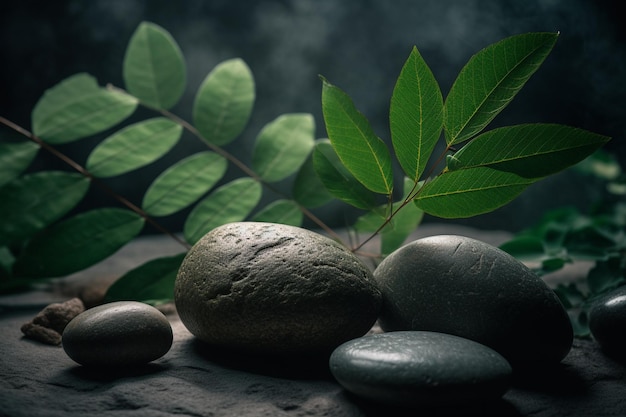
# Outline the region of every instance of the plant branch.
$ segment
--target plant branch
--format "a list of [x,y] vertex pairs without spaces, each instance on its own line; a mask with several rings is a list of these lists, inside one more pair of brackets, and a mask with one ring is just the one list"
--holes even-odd
[[[161,114],[179,124],[207,146],[210,149],[228,160],[236,166],[247,175],[260,183],[274,193],[282,197],[288,198],[285,194],[266,182],[255,172],[240,160],[233,155],[222,148],[213,144],[205,138],[195,127],[185,120],[166,110],[158,110]],[[346,246],[338,234],[305,207],[296,202],[300,211],[329,235],[342,244]]]
[[[212,143],[203,136],[200,131],[189,122],[168,110],[155,108],[139,101],[141,105],[152,110],[157,112],[167,118],[178,124],[189,132],[211,150],[228,160],[245,174],[259,183],[277,195],[286,198],[290,198],[282,192],[263,180],[257,173],[236,157],[222,148]],[[347,246],[338,234],[305,207],[296,202],[300,211],[330,236],[345,246]],[[107,88],[126,94],[130,94],[125,90],[108,83]]]
[[141,216],[147,222],[160,232],[165,234],[172,238],[188,250],[190,249],[190,245],[170,231],[162,226],[149,216],[145,211],[117,193],[97,178],[90,172],[81,165],[72,159],[44,141],[29,131],[5,118],[0,115],[0,122],[6,126],[26,137],[53,155],[90,180],[94,184],[120,203]]
[[439,163],[440,163],[451,148],[450,146],[447,146],[443,152],[439,156],[435,162],[424,176],[425,177],[424,184],[418,188],[419,181],[415,182],[411,190],[407,195],[407,196],[395,210],[391,210],[390,214],[380,226],[368,237],[355,248],[354,247],[353,252],[357,252],[360,249],[375,237],[387,226],[398,212],[417,197],[425,184],[430,180],[433,173]]

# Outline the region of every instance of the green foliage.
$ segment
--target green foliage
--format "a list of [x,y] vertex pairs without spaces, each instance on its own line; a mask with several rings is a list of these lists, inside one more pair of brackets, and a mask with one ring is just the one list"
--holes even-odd
[[621,168],[616,161],[603,152],[598,152],[575,167],[579,172],[592,175],[604,181],[606,190],[604,199],[596,204],[590,213],[585,214],[572,207],[559,208],[546,213],[538,223],[527,230],[522,231],[511,240],[501,245],[502,249],[529,265],[539,275],[543,276],[559,270],[570,264],[582,265],[586,263],[591,265],[586,278],[580,282],[560,283],[554,288],[563,303],[571,312],[572,322],[578,336],[588,336],[587,313],[594,301],[598,297],[626,283],[626,203],[620,200],[623,194],[617,192],[609,185],[620,178]]
[[[412,49],[396,81],[389,109],[390,137],[388,142],[378,136],[347,94],[322,77],[322,108],[328,139],[315,139],[315,123],[311,114],[284,114],[267,123],[256,137],[250,161],[242,161],[222,148],[235,142],[248,124],[255,100],[254,76],[244,61],[237,58],[218,63],[197,88],[190,122],[171,112],[188,88],[185,58],[173,37],[163,28],[144,21],[130,38],[122,66],[124,89],[112,86],[104,88],[89,74],[76,74],[46,91],[32,111],[32,133],[4,119],[0,121],[32,140],[24,143],[0,143],[0,288],[10,290],[35,280],[64,275],[83,269],[109,256],[140,233],[147,222],[182,243],[181,255],[154,259],[127,273],[110,288],[107,300],[136,299],[156,303],[172,299],[173,281],[186,250],[211,229],[228,222],[245,220],[268,221],[301,226],[305,216],[338,240],[338,236],[308,210],[337,199],[365,211],[353,228],[371,236],[352,250],[356,251],[372,237],[380,233],[382,257],[399,247],[418,225],[425,213],[445,218],[466,217],[489,212],[512,200],[533,182],[576,163],[603,145],[609,138],[567,126],[534,123],[481,132],[511,100],[542,63],[556,42],[557,33],[533,33],[513,36],[477,52],[463,68],[445,100],[436,79],[416,47]],[[113,197],[125,206],[102,208],[70,215],[92,185],[102,187],[101,179],[132,172],[163,157],[188,135],[200,140],[209,149],[181,158],[152,180],[138,206],[113,191]],[[54,147],[110,130],[115,130],[93,148],[84,163],[73,161]],[[77,174],[49,171],[24,174],[41,147],[76,168]],[[182,231],[184,240],[159,226],[158,218],[189,209]],[[154,117],[128,124],[123,123],[140,105],[156,113]],[[291,193],[279,192],[273,184],[292,178]],[[241,177],[224,180],[228,167],[240,170]],[[265,207],[257,207],[267,191],[272,197]],[[440,155],[432,155],[442,138],[444,149]],[[403,172],[402,178],[393,178],[396,163]]]

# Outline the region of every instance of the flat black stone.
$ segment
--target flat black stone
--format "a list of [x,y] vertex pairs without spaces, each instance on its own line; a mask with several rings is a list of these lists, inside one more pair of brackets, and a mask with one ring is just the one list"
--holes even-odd
[[338,347],[330,357],[330,370],[339,383],[349,391],[364,398],[393,405],[416,406],[448,405],[455,403],[472,403],[496,400],[510,387],[512,368],[502,356],[493,350],[476,342],[456,336],[432,332],[400,331],[372,335],[352,340]]

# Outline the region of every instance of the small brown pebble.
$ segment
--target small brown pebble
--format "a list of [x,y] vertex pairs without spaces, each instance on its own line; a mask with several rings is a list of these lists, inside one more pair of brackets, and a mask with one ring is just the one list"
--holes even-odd
[[79,298],[74,298],[62,303],[54,303],[47,306],[33,318],[33,320],[21,326],[21,330],[27,338],[39,341],[46,344],[57,345],[61,344],[61,336],[66,326],[72,319],[85,310],[83,303]]

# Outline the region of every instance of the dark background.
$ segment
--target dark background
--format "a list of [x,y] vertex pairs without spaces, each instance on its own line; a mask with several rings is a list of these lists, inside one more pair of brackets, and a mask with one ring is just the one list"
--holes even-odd
[[[30,129],[30,113],[43,91],[76,72],[89,72],[103,85],[110,82],[122,87],[121,68],[127,42],[141,20],[161,24],[176,39],[186,58],[188,70],[188,91],[173,111],[190,121],[194,93],[208,72],[221,61],[241,56],[251,68],[256,80],[257,98],[251,121],[243,136],[228,149],[248,162],[252,143],[262,126],[284,112],[309,112],[316,117],[317,137],[325,137],[320,101],[321,88],[318,73],[345,90],[369,119],[378,135],[388,141],[388,105],[395,80],[413,45],[417,46],[446,94],[460,69],[475,52],[505,37],[531,31],[560,31],[559,41],[545,63],[490,127],[529,122],[550,122],[567,124],[614,137],[605,149],[624,159],[626,79],[624,15],[617,11],[618,1],[552,0],[437,0],[393,1],[284,0],[254,1],[55,0],[2,2],[0,9],[0,115]],[[547,209],[572,204],[586,211],[602,194],[602,185],[569,171],[549,178],[530,187],[517,200],[492,213],[456,222],[488,229],[519,230],[536,222]],[[131,175],[110,179],[108,184],[137,203],[155,175],[178,159],[203,148],[186,136],[168,157]],[[349,224],[357,213],[334,204],[316,211],[321,217],[334,227]],[[59,148],[83,164],[90,150],[104,135]],[[93,189],[80,208],[115,204],[110,198]],[[32,168],[66,169],[61,163],[43,154]],[[179,230],[185,213],[162,220],[170,227]],[[9,139],[17,136],[2,127],[0,134]],[[225,180],[239,174],[233,169]],[[289,181],[280,186],[289,189]]]

